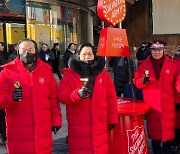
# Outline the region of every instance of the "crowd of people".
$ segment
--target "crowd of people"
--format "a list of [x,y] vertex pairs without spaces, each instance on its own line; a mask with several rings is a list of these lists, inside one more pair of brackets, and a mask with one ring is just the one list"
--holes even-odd
[[[51,50],[45,42],[39,50],[36,42],[30,39],[26,38],[15,44],[10,55],[7,51],[4,43],[0,42],[0,103],[0,133],[2,138],[2,142],[6,142],[8,153],[52,153],[52,144],[53,146],[52,131],[55,135],[62,126],[62,120],[61,109],[59,103],[65,104],[68,127],[68,142],[70,154],[76,154],[99,153],[104,154],[108,153],[108,131],[113,130],[118,122],[117,97],[128,97],[126,87],[131,81],[131,77],[136,90],[142,95],[138,99],[144,100],[150,105],[150,109],[146,116],[148,137],[151,141],[154,154],[171,154],[180,151],[180,72],[178,69],[180,62],[180,46],[176,50],[173,59],[166,55],[165,50],[166,42],[158,40],[150,42],[143,42],[136,53],[136,57],[138,61],[137,67],[132,58],[122,57],[111,58],[111,63],[114,75],[113,81],[105,66],[105,57],[97,56],[95,47],[90,43],[84,43],[78,46],[74,43],[70,43],[64,54],[63,59],[64,65],[68,70],[62,77],[59,71],[60,57],[60,44],[55,42]],[[53,72],[59,77],[61,83],[57,84]]]

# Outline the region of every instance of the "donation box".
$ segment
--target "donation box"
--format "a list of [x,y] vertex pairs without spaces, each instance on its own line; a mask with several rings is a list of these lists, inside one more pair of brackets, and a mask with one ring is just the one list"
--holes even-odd
[[144,126],[143,118],[143,114],[147,113],[149,109],[149,105],[146,103],[142,101],[137,101],[135,104],[132,98],[127,98],[119,97],[117,101],[118,105],[118,109],[119,117],[118,123],[115,128],[111,131],[109,133],[109,154],[148,154],[147,140],[146,137]]

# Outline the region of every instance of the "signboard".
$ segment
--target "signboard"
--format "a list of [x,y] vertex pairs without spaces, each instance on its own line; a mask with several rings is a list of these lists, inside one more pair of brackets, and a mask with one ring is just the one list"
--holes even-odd
[[10,2],[8,1],[0,0],[0,16],[3,17],[23,17],[24,18],[25,17],[24,14],[20,14],[19,12],[12,10],[10,10],[7,6],[7,4]]
[[125,0],[98,0],[98,4],[97,9],[98,15],[100,19],[108,24],[114,25],[114,26],[119,23],[123,21],[125,17],[126,13],[126,7]]
[[13,12],[22,13],[20,14],[25,14],[25,0],[7,0],[5,4],[7,8],[13,11]]
[[130,56],[130,52],[129,50],[127,38],[126,31],[125,29],[111,28],[105,28],[101,30],[100,35],[97,51],[97,54],[101,56]]

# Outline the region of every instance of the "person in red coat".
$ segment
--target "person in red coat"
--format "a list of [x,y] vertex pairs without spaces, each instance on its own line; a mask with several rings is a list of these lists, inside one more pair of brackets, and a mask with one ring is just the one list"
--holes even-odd
[[117,101],[115,89],[113,82],[111,78],[106,69],[104,69],[105,61],[103,57],[97,57],[94,47],[90,43],[86,43],[79,46],[78,51],[78,57],[71,57],[70,62],[70,69],[66,73],[62,79],[58,88],[58,96],[60,103],[66,104],[68,127],[68,134],[69,154],[108,154],[108,131],[112,130],[115,126],[118,121]]
[[57,85],[50,66],[40,60],[37,56],[37,45],[35,41],[28,39],[24,39],[19,42],[18,47],[19,47],[18,56],[15,60],[3,66],[3,70],[0,74],[0,108],[4,108],[6,112],[7,138],[7,146],[8,154],[52,154],[52,129],[55,133],[61,128],[62,122],[60,108],[57,97]]
[[[175,140],[173,142],[173,150],[176,151],[180,151],[180,91],[179,93],[176,89],[175,94],[175,109],[176,113],[175,122]],[[180,68],[179,67],[180,65],[180,47],[178,47],[175,52],[175,55],[174,60],[176,61],[177,67],[178,68]],[[177,77],[179,74],[180,76],[180,70],[177,69]]]
[[164,54],[164,50],[165,42],[161,41],[153,41],[151,45],[151,55],[139,65],[134,77],[134,83],[138,88],[142,88],[143,92],[144,101],[150,104],[150,110],[147,115],[147,129],[149,138],[152,139],[152,145],[154,154],[163,154],[167,153],[170,154],[172,153],[171,144],[171,140],[173,140],[175,136],[175,131],[174,133],[175,125],[175,118],[174,101],[175,77],[176,65],[174,60],[170,59]]

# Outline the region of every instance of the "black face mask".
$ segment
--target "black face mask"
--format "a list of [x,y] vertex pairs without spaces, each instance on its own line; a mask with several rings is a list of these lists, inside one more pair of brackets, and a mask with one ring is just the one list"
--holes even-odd
[[34,54],[26,52],[27,53],[20,54],[20,59],[26,64],[30,64],[34,63],[36,58],[36,54],[34,52]]

